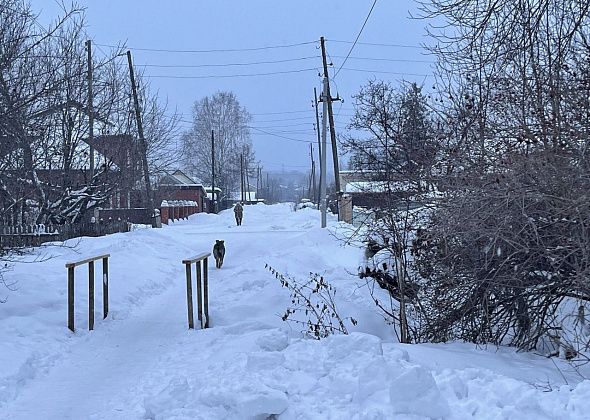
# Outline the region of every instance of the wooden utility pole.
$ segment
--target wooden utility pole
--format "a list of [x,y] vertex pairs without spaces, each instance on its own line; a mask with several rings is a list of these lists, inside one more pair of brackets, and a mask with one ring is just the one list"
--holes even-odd
[[246,158],[244,158],[244,167],[245,187],[245,200],[246,202],[250,201],[250,194],[249,173],[248,162]]
[[211,154],[212,160],[212,212],[216,214],[216,209],[215,188],[215,159],[214,138],[214,130],[212,130],[211,133],[211,146],[212,152],[211,150],[212,156]]
[[321,221],[321,227],[325,228],[326,226],[326,167],[327,161],[326,157],[327,135],[327,109],[328,99],[327,101],[328,89],[327,78],[324,78],[323,83],[323,90],[322,97],[323,101],[322,122],[322,142],[321,165],[322,174],[320,178],[321,182],[320,187],[320,199]]
[[[320,37],[321,45],[323,65],[324,75],[324,79],[327,85],[327,95],[324,97],[327,101],[328,114],[330,127],[330,132],[332,147],[335,182],[335,186],[338,197],[338,203],[340,200],[341,194],[342,194],[340,185],[338,155],[337,150],[336,137],[332,105],[332,100],[339,100],[338,98],[334,99],[331,97],[329,85],[329,77],[328,72],[324,37]],[[340,211],[338,211],[339,218],[340,220]]]
[[[316,88],[314,86],[314,91],[316,122],[316,127],[318,146],[318,154],[320,165],[320,177],[319,182],[321,186],[322,181],[322,177],[324,172],[321,168],[322,168],[322,155],[323,151],[321,143],[320,126],[319,120],[318,101]],[[320,201],[319,189],[318,187],[317,193],[317,197],[316,199],[319,206]]]
[[312,203],[313,201],[317,195],[317,189],[316,176],[315,161],[312,161],[312,179],[313,187],[311,195]]
[[312,203],[315,198],[315,167],[315,162],[313,156],[313,145],[314,144],[310,143],[310,148],[311,168],[310,179],[309,196],[312,201]]
[[[134,102],[135,113],[141,151],[142,165],[143,167],[144,179],[146,186],[146,190],[148,206],[148,210],[151,217],[153,217],[154,209],[154,205],[147,158],[147,146],[144,135],[138,98],[133,66],[131,52],[127,50],[127,55]],[[155,228],[155,218],[152,224]]]
[[243,154],[240,154],[240,163],[241,189],[241,201],[244,202],[244,181],[243,162]]
[[260,166],[257,167],[256,184],[256,190],[257,200],[259,197],[259,191],[261,188],[260,170]]
[[94,175],[95,167],[94,155],[93,136],[94,115],[93,108],[93,70],[92,57],[91,40],[87,40],[86,42],[88,59],[87,57],[87,70],[88,92],[88,101],[87,110],[89,121],[89,134],[88,134],[90,149],[90,179],[92,180]]

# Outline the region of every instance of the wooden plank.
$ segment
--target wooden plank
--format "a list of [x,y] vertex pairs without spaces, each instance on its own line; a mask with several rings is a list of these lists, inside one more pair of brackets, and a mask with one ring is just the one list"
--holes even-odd
[[66,268],[69,268],[74,267],[88,263],[92,261],[95,261],[101,259],[110,257],[110,254],[103,254],[105,255],[101,255],[94,257],[88,258],[86,259],[73,262],[66,263]]
[[103,273],[103,319],[107,319],[109,308],[109,272],[108,257],[104,257],[102,261],[103,261],[103,267],[102,265]]
[[203,288],[204,302],[205,324],[205,328],[209,328],[209,324],[208,301],[208,258],[203,259]]
[[186,259],[182,261],[183,264],[187,264],[196,262],[201,260],[210,256],[211,254],[210,252],[206,252],[197,255],[191,258]]
[[69,267],[68,270],[68,328],[73,332],[75,332],[74,319],[74,267]]
[[94,294],[95,290],[94,283],[94,261],[90,261],[88,264],[88,269],[89,291],[89,298],[88,302],[89,318],[88,329],[93,331],[94,327]]
[[186,272],[187,290],[187,297],[188,319],[189,329],[194,329],[193,301],[192,294],[191,268],[191,263],[185,265]]
[[201,329],[203,329],[203,322],[202,315],[203,311],[202,294],[202,288],[201,283],[202,279],[201,272],[201,263],[199,260],[196,264],[196,274],[197,294],[198,314],[198,318],[200,322]]

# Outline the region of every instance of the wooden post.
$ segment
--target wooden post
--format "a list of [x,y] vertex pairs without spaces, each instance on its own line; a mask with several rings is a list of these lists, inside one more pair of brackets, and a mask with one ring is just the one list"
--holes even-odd
[[88,308],[89,310],[89,320],[88,329],[93,331],[94,327],[94,287],[94,261],[90,261],[88,264],[88,270],[89,292]]
[[109,272],[108,257],[104,257],[103,260],[103,319],[107,319],[109,307],[108,301],[109,299],[108,292]]
[[75,332],[74,321],[74,267],[68,267],[68,328],[73,332]]
[[241,201],[243,202],[245,201],[244,196],[245,198],[244,184],[244,180],[243,163],[244,159],[242,154],[240,154],[240,172],[241,180],[240,178],[241,184]]
[[197,260],[196,265],[196,274],[197,294],[198,316],[201,326],[201,330],[203,327],[203,321],[202,317],[203,307],[202,293],[201,278],[202,278],[201,273],[201,262]]
[[189,329],[194,329],[193,306],[192,290],[191,271],[191,266],[190,262],[185,264],[186,275],[187,287],[187,297],[188,317]]
[[[338,98],[334,99],[331,96],[329,82],[329,78],[325,48],[324,37],[320,37],[320,42],[321,46],[324,75],[324,79],[327,85],[324,100],[327,100],[327,110],[329,122],[332,148],[335,182],[335,188],[339,198],[341,193],[340,179],[336,137],[334,120],[332,102],[334,100],[339,100]],[[323,153],[326,153],[325,146],[324,147]]]
[[[130,78],[134,102],[134,106],[140,146],[143,172],[146,189],[148,208],[151,217],[153,218],[154,210],[154,201],[149,172],[147,156],[147,146],[144,134],[138,97],[131,55],[131,51],[127,51],[127,55],[130,74]],[[154,223],[155,219],[154,218],[151,225],[155,228]]]
[[89,132],[88,136],[90,148],[90,184],[94,176],[95,167],[94,156],[93,131],[94,117],[93,112],[93,75],[92,52],[92,45],[91,40],[87,40],[86,42],[88,58],[87,61],[87,69],[88,91],[88,101],[87,108],[89,123]]
[[209,213],[216,213],[215,196],[215,157],[214,134],[214,130],[212,130],[211,133],[212,165],[212,199],[211,203],[212,211],[209,211]]
[[203,286],[204,302],[205,324],[205,328],[209,328],[209,324],[208,303],[208,258],[203,259]]
[[[314,96],[315,100],[314,104],[316,117],[316,128],[318,144],[318,154],[320,165],[320,173],[319,186],[322,182],[323,171],[321,166],[323,161],[322,158],[322,147],[320,130],[320,126],[318,106],[319,102],[318,101],[316,88],[314,86]],[[320,187],[317,190],[317,195],[315,198],[319,207],[320,201]]]

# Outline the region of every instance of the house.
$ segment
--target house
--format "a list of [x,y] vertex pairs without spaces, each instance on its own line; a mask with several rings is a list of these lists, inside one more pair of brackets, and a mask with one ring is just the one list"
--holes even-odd
[[166,175],[160,179],[156,193],[156,203],[158,204],[164,200],[168,201],[181,200],[191,201],[197,203],[197,212],[206,212],[209,208],[209,200],[207,196],[206,190],[202,183],[198,180],[189,176],[180,170],[175,171]]
[[[340,181],[343,194],[341,198],[340,209],[342,213],[341,220],[351,223],[356,223],[357,220],[364,220],[376,210],[394,207],[398,205],[403,206],[408,205],[408,200],[411,196],[412,185],[407,180],[399,179],[393,179],[389,181],[383,180],[383,174],[377,171],[357,171],[349,170],[340,172]],[[419,205],[417,202],[410,205],[415,206]]]
[[246,204],[255,204],[259,202],[264,202],[264,199],[258,199],[256,191],[244,191],[243,196],[241,192],[235,192],[230,195],[229,201],[232,205],[238,202],[242,202]]
[[115,135],[107,135],[95,136],[91,141],[88,137],[82,140],[102,156],[106,162],[113,164],[116,168],[110,171],[116,173],[116,186],[111,193],[108,205],[112,209],[145,208],[145,192],[140,188],[141,183],[139,182],[143,177],[140,148],[138,140],[127,134],[119,134]]
[[[222,192],[221,188],[217,187],[214,188],[215,194],[215,198],[213,192],[213,188],[210,186],[206,186],[205,189],[207,194],[208,212],[213,213],[215,213],[220,210],[221,198],[221,194]],[[213,199],[217,203],[216,208],[214,208],[213,203]]]

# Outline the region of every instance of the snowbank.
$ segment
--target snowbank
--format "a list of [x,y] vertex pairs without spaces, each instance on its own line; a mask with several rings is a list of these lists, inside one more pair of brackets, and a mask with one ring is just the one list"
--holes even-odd
[[[145,229],[99,238],[83,238],[60,247],[45,247],[22,259],[6,276],[9,281],[17,281],[18,291],[9,293],[7,302],[0,305],[0,417],[11,419],[217,419],[265,419],[269,418],[294,419],[548,418],[583,419],[590,410],[590,381],[586,381],[567,364],[507,349],[483,349],[460,343],[441,345],[403,345],[395,342],[391,327],[385,324],[355,274],[363,251],[338,239],[346,229],[331,217],[328,229],[319,229],[319,211],[306,208],[293,212],[290,204],[245,206],[243,226],[236,227],[231,210],[217,215],[199,214],[161,229]],[[353,316],[360,321],[349,336],[333,336],[321,341],[303,339],[297,327],[282,322],[280,317],[289,302],[289,294],[264,267],[267,263],[286,275],[304,280],[312,271],[322,274],[337,290],[337,302],[342,316]],[[215,239],[225,239],[227,254],[222,270],[210,269],[210,312],[212,329],[187,331],[183,258],[211,249]],[[100,317],[101,293],[97,286],[95,331],[87,332],[87,274],[85,268],[76,268],[76,334],[66,329],[66,262],[99,253],[111,253],[110,314],[105,322]],[[579,372],[588,375],[586,366]]]

